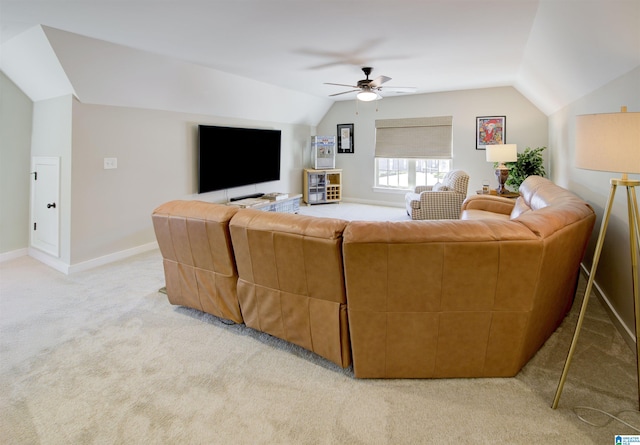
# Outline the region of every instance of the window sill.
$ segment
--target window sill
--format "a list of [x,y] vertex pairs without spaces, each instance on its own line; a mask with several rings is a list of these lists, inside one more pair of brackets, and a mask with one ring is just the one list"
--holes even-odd
[[402,194],[403,195],[408,192],[412,192],[414,190],[409,188],[403,189],[393,188],[375,187],[374,185],[373,190],[376,194],[377,193]]

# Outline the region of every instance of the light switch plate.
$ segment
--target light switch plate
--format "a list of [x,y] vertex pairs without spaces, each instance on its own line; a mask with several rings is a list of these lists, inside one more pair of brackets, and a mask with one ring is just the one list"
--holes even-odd
[[104,158],[104,169],[116,169],[117,167],[117,158]]

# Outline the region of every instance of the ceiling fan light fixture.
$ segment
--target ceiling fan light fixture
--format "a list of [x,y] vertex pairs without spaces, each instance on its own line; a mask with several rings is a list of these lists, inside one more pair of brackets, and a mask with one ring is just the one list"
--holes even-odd
[[377,93],[374,92],[368,89],[359,92],[356,96],[358,100],[363,101],[367,101],[365,102],[376,100],[377,96],[378,97]]

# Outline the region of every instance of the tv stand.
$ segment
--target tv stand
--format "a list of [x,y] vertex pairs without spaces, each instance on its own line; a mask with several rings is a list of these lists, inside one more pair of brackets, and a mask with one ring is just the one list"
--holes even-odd
[[291,213],[298,213],[300,202],[302,195],[298,194],[289,193],[287,198],[276,200],[272,200],[261,198],[247,198],[243,200],[231,201],[226,204],[229,205],[244,208],[250,208],[263,211]]
[[260,192],[257,193],[240,196],[234,197],[229,199],[230,202],[237,201],[250,198],[259,198],[265,195],[263,194],[265,193],[258,193]]

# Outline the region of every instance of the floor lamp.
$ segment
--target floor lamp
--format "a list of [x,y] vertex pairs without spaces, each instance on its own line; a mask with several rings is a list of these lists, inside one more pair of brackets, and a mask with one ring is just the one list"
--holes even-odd
[[552,406],[554,410],[558,404],[585,315],[607,229],[616,190],[618,186],[626,186],[632,273],[632,286],[634,302],[638,395],[640,408],[640,310],[637,254],[640,250],[640,219],[635,187],[640,186],[640,180],[628,179],[628,173],[640,173],[640,112],[627,113],[625,106],[620,113],[582,115],[576,117],[576,167],[585,169],[621,173],[623,177],[610,180],[610,191],[606,205],[594,253],[593,261],[576,327]]

